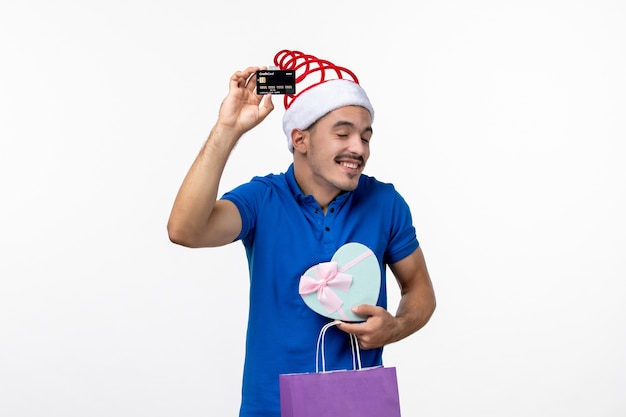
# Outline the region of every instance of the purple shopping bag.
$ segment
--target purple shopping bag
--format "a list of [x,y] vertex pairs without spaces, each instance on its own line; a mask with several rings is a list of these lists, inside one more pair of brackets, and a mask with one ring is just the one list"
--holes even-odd
[[[326,330],[337,322],[332,322],[322,328],[318,342],[318,352],[316,356],[316,372],[312,373],[288,374],[279,375],[280,391],[281,417],[401,417],[396,369],[392,367],[384,367],[362,368],[360,362],[360,355],[355,337],[351,335],[353,360],[353,370],[326,371],[323,351],[324,335]],[[317,360],[321,345],[322,370],[320,371]]]

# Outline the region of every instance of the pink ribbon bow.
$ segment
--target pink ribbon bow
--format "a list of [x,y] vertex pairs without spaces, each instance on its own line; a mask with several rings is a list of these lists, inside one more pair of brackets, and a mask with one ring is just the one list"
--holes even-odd
[[299,291],[301,295],[307,295],[316,292],[319,301],[330,314],[340,309],[343,303],[340,297],[335,294],[331,288],[337,289],[346,292],[348,292],[352,282],[352,275],[343,272],[339,270],[337,262],[325,262],[317,264],[314,270],[317,279],[304,275],[301,276]]

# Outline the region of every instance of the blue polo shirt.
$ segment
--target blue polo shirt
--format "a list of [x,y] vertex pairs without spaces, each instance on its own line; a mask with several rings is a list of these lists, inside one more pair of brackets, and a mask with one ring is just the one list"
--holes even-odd
[[[381,289],[377,305],[387,308],[386,266],[401,260],[418,248],[418,243],[409,207],[392,184],[380,182],[373,177],[361,175],[358,186],[354,191],[340,194],[328,207],[326,216],[312,196],[303,194],[295,179],[292,163],[285,173],[257,177],[221,196],[235,204],[241,214],[242,230],[237,239],[243,242],[248,260],[250,279],[250,303],[242,391],[241,417],[264,416],[280,416],[279,374],[315,372],[315,348],[320,328],[331,320],[311,310],[304,302],[298,291],[300,277],[309,268],[317,263],[330,261],[334,253],[345,243],[358,242],[367,246],[375,253],[381,268]],[[327,334],[325,347],[326,369],[352,369],[352,363],[348,335],[333,327]],[[360,352],[363,367],[382,365],[382,348]]]

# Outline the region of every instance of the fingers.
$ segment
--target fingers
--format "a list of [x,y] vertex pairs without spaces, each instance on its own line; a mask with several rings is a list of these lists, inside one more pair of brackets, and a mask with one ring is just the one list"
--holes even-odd
[[393,318],[387,310],[379,306],[369,305],[364,304],[351,308],[354,313],[367,318],[364,322],[355,323],[341,322],[338,326],[339,329],[347,333],[356,335],[359,342],[359,346],[363,349],[370,349],[379,347],[385,345],[390,338],[391,325]]
[[230,79],[230,88],[246,88],[246,87],[254,89],[256,86],[256,77],[254,77],[256,71],[261,69],[261,67],[251,66],[242,71],[238,71],[233,74]]
[[372,305],[367,305],[363,304],[363,305],[356,306],[351,309],[353,313],[363,317],[365,321],[361,322],[341,322],[338,326],[340,329],[348,333],[357,334],[361,334],[368,331],[366,324],[370,317],[381,313],[378,311],[382,308]]
[[253,92],[256,94],[257,79],[256,74],[257,71],[267,69],[266,65],[261,67],[250,67],[246,69],[245,73],[248,74],[247,79],[245,86],[247,87],[249,91]]
[[361,323],[342,323],[337,326],[339,329],[345,332],[356,336],[360,348],[365,350],[375,348],[382,345],[376,342],[375,334],[372,329],[368,329],[368,325],[366,321]]

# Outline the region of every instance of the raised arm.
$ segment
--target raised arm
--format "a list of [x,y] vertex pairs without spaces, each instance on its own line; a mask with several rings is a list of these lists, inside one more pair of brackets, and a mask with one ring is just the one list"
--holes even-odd
[[250,67],[245,70],[236,72],[230,79],[229,92],[221,105],[217,121],[203,146],[186,175],[176,196],[167,226],[169,238],[174,243],[189,247],[208,247],[219,246],[232,242],[241,231],[241,220],[238,210],[230,201],[217,201],[218,188],[225,165],[234,147],[243,134],[262,122],[274,108],[271,99],[271,95],[260,96],[255,93],[256,83],[255,71],[263,68]]

